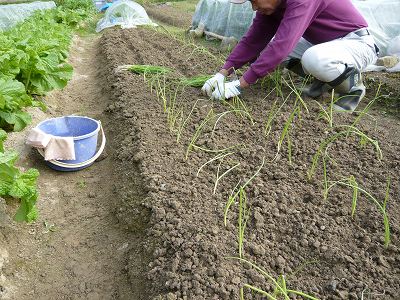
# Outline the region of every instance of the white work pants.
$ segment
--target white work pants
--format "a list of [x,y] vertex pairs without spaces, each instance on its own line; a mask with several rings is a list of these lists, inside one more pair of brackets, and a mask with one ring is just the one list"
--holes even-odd
[[346,68],[346,66],[355,68],[361,71],[371,64],[375,63],[377,59],[377,55],[374,46],[374,38],[370,35],[366,35],[361,37],[352,32],[344,37],[320,44],[314,45],[302,38],[288,58],[296,58],[300,59],[305,73],[310,74],[316,78],[324,82],[329,82],[340,76]]

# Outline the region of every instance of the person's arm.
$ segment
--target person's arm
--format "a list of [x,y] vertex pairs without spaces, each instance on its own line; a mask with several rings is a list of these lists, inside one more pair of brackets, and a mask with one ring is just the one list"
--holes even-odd
[[307,0],[301,1],[287,1],[287,5],[285,13],[274,38],[265,48],[257,59],[244,74],[241,80],[249,84],[253,84],[260,78],[265,76],[271,72],[291,53],[306,30],[314,18],[314,16],[320,4],[319,1]]
[[267,16],[261,14],[257,12],[252,24],[247,32],[230,54],[220,72],[226,76],[232,73],[233,69],[238,69],[247,63],[255,60],[260,53],[265,47],[274,35],[279,25],[274,19]]

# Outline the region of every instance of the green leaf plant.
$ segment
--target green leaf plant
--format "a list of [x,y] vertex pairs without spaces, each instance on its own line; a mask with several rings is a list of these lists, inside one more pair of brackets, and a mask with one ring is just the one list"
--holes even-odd
[[22,221],[31,222],[37,219],[38,215],[36,204],[38,193],[36,180],[40,173],[35,169],[30,169],[25,172],[22,172],[14,165],[18,158],[18,154],[14,151],[4,151],[3,143],[7,136],[6,132],[4,130],[0,130],[0,197],[11,197],[20,200],[20,206],[14,217],[16,221]]

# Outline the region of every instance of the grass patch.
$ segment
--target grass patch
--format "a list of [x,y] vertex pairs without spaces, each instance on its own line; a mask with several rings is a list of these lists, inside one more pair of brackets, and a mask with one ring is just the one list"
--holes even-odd
[[175,8],[181,11],[188,13],[195,13],[197,3],[200,1],[196,0],[186,0],[184,1],[177,1],[171,2],[171,5]]

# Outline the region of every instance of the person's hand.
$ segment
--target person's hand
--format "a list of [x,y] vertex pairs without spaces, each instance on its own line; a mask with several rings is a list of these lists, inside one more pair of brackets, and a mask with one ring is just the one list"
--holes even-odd
[[203,94],[208,96],[210,98],[214,90],[221,90],[222,94],[223,92],[223,91],[225,83],[225,77],[223,74],[219,73],[217,73],[211,78],[206,81],[201,90]]
[[220,89],[216,88],[212,94],[210,99],[217,100],[223,100],[231,98],[240,95],[241,91],[240,85],[240,81],[239,80],[235,80],[235,81],[228,82],[224,84],[224,88]]

